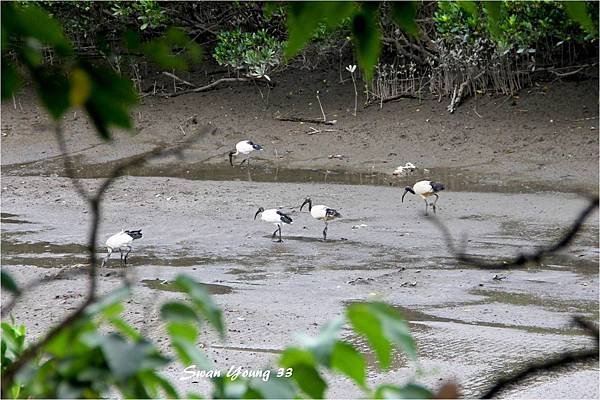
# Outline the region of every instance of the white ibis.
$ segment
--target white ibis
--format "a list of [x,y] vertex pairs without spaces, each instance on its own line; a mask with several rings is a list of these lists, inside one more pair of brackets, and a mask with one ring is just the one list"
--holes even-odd
[[229,154],[229,160],[232,167],[233,165],[233,156],[238,156],[236,155],[242,154],[246,156],[240,163],[240,165],[247,161],[249,166],[249,162],[250,154],[254,151],[259,151],[263,150],[262,145],[256,144],[249,140],[244,140],[237,143],[235,147],[237,151],[231,151]]
[[[133,241],[142,237],[142,233],[141,230],[122,230],[122,231],[108,238],[106,242],[106,245],[108,252],[102,263],[102,268],[110,257],[113,251],[119,250],[121,257],[121,262],[126,265],[127,261],[127,255],[131,252],[132,248],[130,245]],[[123,250],[127,250],[124,256],[123,254]]]
[[392,175],[397,176],[406,174],[406,172],[413,172],[416,170],[416,166],[410,162],[406,162],[404,166],[400,166],[395,169],[392,174]]
[[313,206],[312,201],[308,196],[299,208],[301,212],[304,205],[308,204],[308,208],[310,213],[313,218],[323,221],[325,225],[323,232],[323,240],[326,241],[327,235],[328,225],[329,221],[331,221],[341,217],[341,214],[336,210],[324,205],[317,205]]
[[254,220],[256,220],[257,216],[262,213],[261,220],[266,222],[275,224],[278,228],[274,231],[272,238],[273,240],[279,231],[279,238],[278,242],[282,242],[281,233],[281,224],[290,224],[293,222],[290,216],[276,209],[270,209],[266,210],[262,207],[260,207],[254,216]]
[[431,196],[435,196],[436,198],[434,202],[431,205],[436,214],[436,204],[439,198],[437,192],[444,190],[444,185],[441,183],[425,180],[415,183],[412,188],[409,186],[405,187],[405,191],[402,196],[402,203],[407,192],[420,195],[424,199],[426,206],[425,215],[428,215],[428,206],[427,197]]

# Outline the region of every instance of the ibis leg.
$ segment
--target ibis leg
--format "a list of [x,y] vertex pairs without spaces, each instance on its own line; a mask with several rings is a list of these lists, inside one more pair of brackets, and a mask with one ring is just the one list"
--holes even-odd
[[244,164],[244,162],[247,162],[248,160],[248,158],[244,158],[240,163],[239,166],[240,164],[240,166]]
[[128,255],[131,251],[132,250],[131,246],[127,246],[127,250],[128,249],[124,257],[124,263],[126,266],[127,262],[127,257]]
[[123,252],[121,248],[119,248],[120,256],[121,263],[123,266]]
[[425,214],[427,217],[428,213],[428,203],[426,199],[424,199],[425,205],[426,206],[425,209]]
[[327,237],[328,224],[329,223],[325,222],[325,226],[323,232],[323,240],[326,241]]
[[278,228],[273,232],[272,237],[273,240],[276,236],[278,232],[279,228]]
[[436,211],[436,204],[439,198],[439,195],[435,193],[433,194],[436,198],[433,203],[432,206],[434,213],[435,215]]
[[102,262],[101,267],[104,267],[105,263],[107,263],[107,262],[110,257],[112,253],[112,249],[110,248],[108,248],[108,252],[106,256],[104,257]]
[[281,226],[280,225],[278,229],[279,231],[279,238],[278,242],[282,242]]

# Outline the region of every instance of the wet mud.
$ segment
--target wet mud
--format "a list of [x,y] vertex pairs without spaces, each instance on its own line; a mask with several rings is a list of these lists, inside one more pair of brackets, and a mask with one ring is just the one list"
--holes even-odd
[[[107,194],[99,234],[101,242],[122,228],[143,229],[144,237],[136,242],[125,267],[114,254],[107,269],[100,272],[100,291],[119,285],[122,273],[131,273],[138,285],[127,306],[126,319],[167,346],[158,310],[162,300],[183,296],[172,283],[178,274],[187,273],[203,283],[223,310],[228,332],[225,344],[209,331],[204,334],[201,343],[218,368],[225,370],[234,364],[258,369],[274,363],[283,347],[294,343],[294,333],[317,334],[319,327],[340,314],[347,303],[377,299],[391,303],[405,316],[419,346],[418,364],[397,353],[389,371],[381,372],[366,343],[345,328],[344,336],[367,354],[370,383],[401,382],[416,378],[436,388],[441,380],[458,380],[465,395],[476,396],[497,376],[517,369],[532,359],[548,357],[566,349],[578,349],[591,345],[591,340],[569,323],[574,314],[598,320],[598,223],[596,214],[570,248],[540,264],[512,270],[483,270],[455,262],[432,218],[440,219],[456,239],[465,238],[468,253],[491,259],[502,259],[546,245],[557,239],[587,200],[559,187],[540,189],[488,183],[455,171],[434,171],[448,187],[440,196],[438,215],[424,216],[422,200],[411,196],[400,202],[404,183],[423,177],[419,174],[390,184],[389,177],[372,183],[334,174],[326,182],[320,171],[305,175],[281,176],[282,181],[261,182],[254,168],[251,181],[220,176],[163,176],[145,171],[121,178]],[[74,193],[65,177],[7,176],[3,178],[2,263],[21,283],[63,267],[86,264],[87,206]],[[25,296],[13,313],[35,336],[60,318],[65,309],[74,307],[85,289],[85,276],[79,274],[51,282],[34,296]],[[298,209],[305,196],[339,210],[345,217],[329,225],[329,240],[322,241],[323,224]],[[283,207],[295,221],[283,228],[283,244],[271,240],[272,225],[252,220],[257,207]],[[598,395],[592,372],[597,371],[597,365],[580,365],[560,376],[568,382],[585,382],[590,398]],[[564,386],[551,386],[554,376],[542,376],[511,392],[515,396],[537,387],[546,398],[565,395]],[[360,396],[360,390],[344,379],[333,376],[328,397]],[[207,392],[207,381],[179,382],[180,389]],[[102,173],[95,169],[84,184],[95,187]],[[175,379],[182,374],[183,367],[174,365],[164,372]],[[51,189],[56,201],[48,201],[38,194]]]

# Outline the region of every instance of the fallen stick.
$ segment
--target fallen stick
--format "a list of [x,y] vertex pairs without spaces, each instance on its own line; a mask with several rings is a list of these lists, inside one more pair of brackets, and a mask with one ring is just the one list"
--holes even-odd
[[165,98],[169,98],[191,93],[196,93],[210,90],[221,84],[227,83],[240,82],[259,82],[263,81],[262,79],[244,78],[221,78],[209,84],[204,86],[178,92],[174,93],[164,94]]
[[306,118],[300,117],[283,117],[275,116],[274,118],[281,121],[296,122],[309,123],[322,124],[329,125],[333,125],[337,123],[337,120],[331,120],[325,121],[321,119]]
[[164,71],[163,74],[172,78],[187,85],[195,88],[197,86],[175,75],[171,73]]

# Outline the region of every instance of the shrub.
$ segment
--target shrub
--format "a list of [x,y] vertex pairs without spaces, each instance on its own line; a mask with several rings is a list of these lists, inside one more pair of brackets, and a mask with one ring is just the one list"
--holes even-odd
[[283,43],[263,30],[251,33],[244,32],[239,29],[220,33],[217,38],[217,43],[213,54],[216,61],[221,65],[233,69],[238,74],[241,72],[248,76],[258,78],[264,77],[269,79],[267,74],[275,67],[281,64]]

